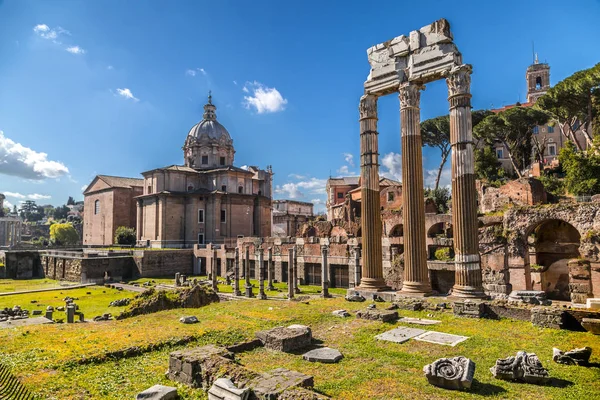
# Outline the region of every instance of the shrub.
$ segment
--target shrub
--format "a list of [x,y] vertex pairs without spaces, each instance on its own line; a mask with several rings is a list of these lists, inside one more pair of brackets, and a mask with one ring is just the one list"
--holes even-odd
[[128,227],[123,226],[119,226],[115,232],[115,236],[114,240],[115,244],[124,245],[130,245],[132,246],[136,244],[136,233],[135,229]]
[[69,223],[57,223],[50,226],[50,236],[52,243],[59,245],[71,245],[79,243],[79,236],[77,232],[73,226]]
[[436,249],[436,250],[434,254],[436,260],[445,261],[449,261],[453,259],[452,255],[451,254],[451,249],[448,247],[443,247]]

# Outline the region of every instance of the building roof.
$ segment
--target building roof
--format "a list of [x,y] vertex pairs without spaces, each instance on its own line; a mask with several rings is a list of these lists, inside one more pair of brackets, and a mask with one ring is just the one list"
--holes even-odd
[[328,182],[329,184],[338,185],[358,185],[360,177],[356,176],[352,176],[354,177],[343,177],[329,178]]
[[505,111],[512,108],[521,106],[522,107],[530,107],[534,105],[536,103],[532,102],[528,102],[524,103],[517,103],[509,105],[504,106],[500,108],[495,109],[491,109],[491,110],[493,113],[497,113]]
[[314,206],[314,204],[310,202],[306,202],[294,200],[286,199],[281,199],[279,200],[274,200],[271,202],[276,203],[290,203],[301,204],[305,205]]
[[143,187],[144,180],[140,178],[135,178],[123,177],[104,175],[97,175],[92,181],[86,188],[83,193],[87,193],[92,186],[99,180],[103,181],[107,186],[114,188],[124,188]]

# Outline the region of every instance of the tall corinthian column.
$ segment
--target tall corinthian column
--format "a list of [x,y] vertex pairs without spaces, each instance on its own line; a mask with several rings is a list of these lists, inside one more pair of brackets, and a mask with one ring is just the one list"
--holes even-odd
[[382,226],[380,212],[380,202],[378,164],[377,95],[364,94],[361,98],[359,107],[360,119],[361,182],[361,223],[363,255],[362,277],[359,288],[369,290],[384,290],[386,286],[383,276],[382,251]]
[[484,297],[478,241],[477,199],[475,181],[470,94],[470,83],[471,65],[463,65],[453,69],[446,79],[449,94],[450,112],[450,139],[452,151],[451,157],[452,195],[452,215],[455,257],[455,284],[452,291],[453,296],[464,297]]
[[422,156],[422,141],[420,129],[420,91],[425,87],[414,83],[403,83],[399,89],[400,111],[401,116],[402,180],[402,188],[404,239],[404,277],[402,293],[422,295],[429,294],[431,290],[427,266],[424,195]]

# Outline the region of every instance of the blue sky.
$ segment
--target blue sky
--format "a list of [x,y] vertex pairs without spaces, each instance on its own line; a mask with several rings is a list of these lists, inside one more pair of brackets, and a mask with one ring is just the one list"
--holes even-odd
[[[464,61],[473,65],[472,88],[474,108],[490,108],[525,100],[525,69],[532,61],[532,41],[541,61],[551,64],[551,84],[600,61],[600,2],[596,0],[560,1],[423,1],[419,2],[321,1],[50,1],[0,0],[0,189],[12,205],[30,197],[40,204],[63,204],[70,195],[82,200],[81,189],[97,174],[139,177],[140,171],[183,162],[181,147],[191,126],[200,121],[208,90],[212,90],[219,120],[234,138],[236,165],[273,166],[277,197],[323,202],[325,181],[331,175],[358,174],[359,142],[358,103],[369,68],[365,51],[368,47],[419,28],[443,17],[448,19]],[[379,100],[381,173],[400,178],[399,100],[394,95]],[[422,120],[447,113],[446,84],[436,81],[421,95]],[[435,150],[424,149],[425,182],[432,184],[440,157]],[[442,183],[448,184],[449,173],[445,173]]]

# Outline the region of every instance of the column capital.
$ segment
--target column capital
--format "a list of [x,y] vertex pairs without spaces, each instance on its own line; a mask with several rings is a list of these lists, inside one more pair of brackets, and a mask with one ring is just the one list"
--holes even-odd
[[321,245],[321,251],[323,252],[327,252],[329,250],[329,246],[327,245]]
[[378,97],[372,94],[366,94],[361,97],[359,105],[359,111],[360,119],[366,119],[373,118],[377,119],[377,103]]
[[420,108],[420,91],[425,89],[426,86],[412,82],[406,82],[399,86],[399,90],[400,109],[413,108]]
[[448,89],[449,96],[450,98],[455,96],[468,95],[470,96],[470,89],[472,66],[468,64],[464,64],[459,66],[452,69],[446,78]]

